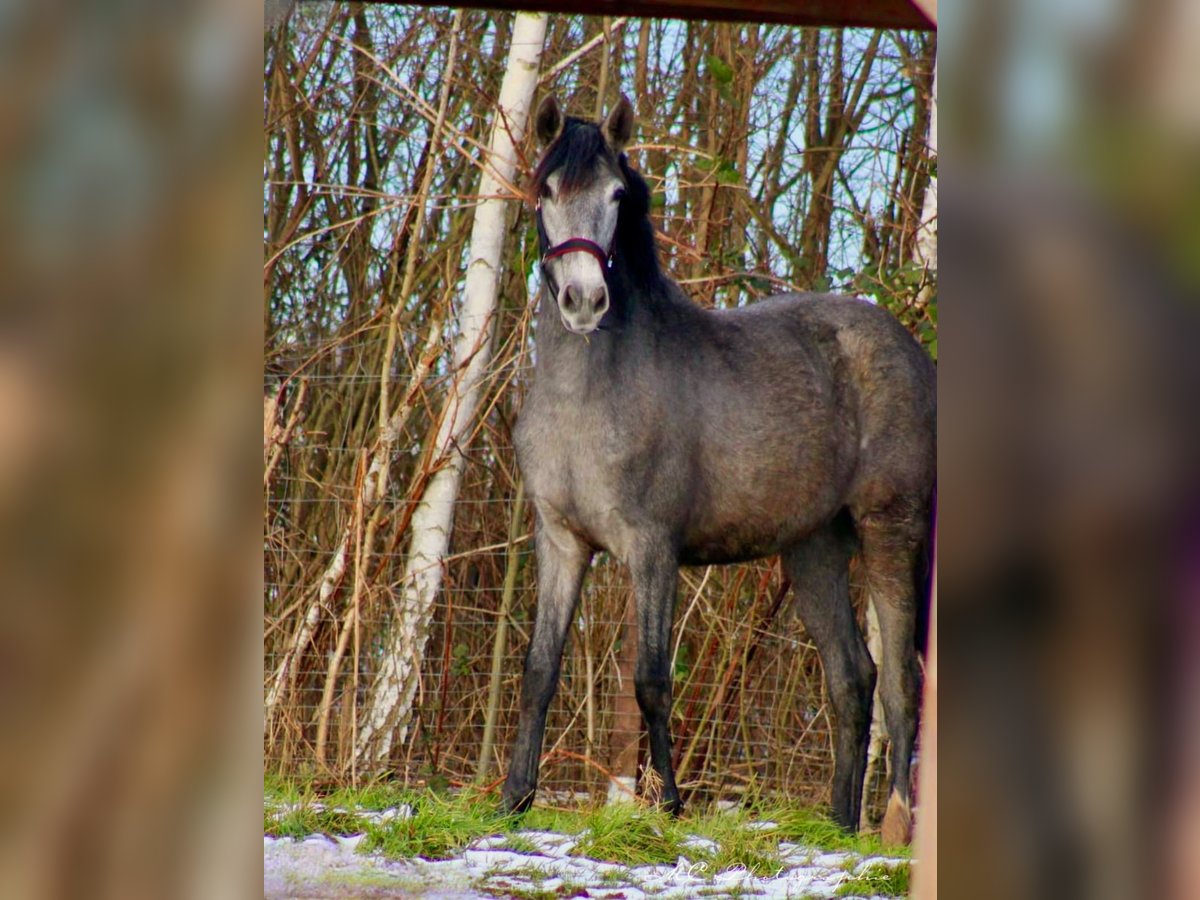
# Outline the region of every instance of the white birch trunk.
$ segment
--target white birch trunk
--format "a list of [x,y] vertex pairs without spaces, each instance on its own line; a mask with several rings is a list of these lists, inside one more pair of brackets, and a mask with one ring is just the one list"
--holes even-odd
[[547,21],[547,15],[520,13],[515,18],[508,60],[479,191],[482,202],[477,206],[471,237],[463,299],[454,340],[454,374],[435,441],[433,456],[435,471],[411,519],[411,541],[396,614],[356,740],[355,755],[361,765],[386,761],[396,740],[406,739],[433,607],[440,586],[452,528],[454,507],[465,462],[463,445],[471,429],[489,362],[499,273],[506,227],[506,185],[512,182],[516,167],[515,144],[522,139],[536,86]]
[[[914,256],[917,262],[933,273],[937,271],[937,178],[935,174],[929,181],[923,200],[921,220],[916,239]],[[928,141],[931,157],[936,163],[937,155],[937,65],[935,60],[932,103]],[[922,306],[929,301],[933,287],[927,284],[922,290],[918,299]]]

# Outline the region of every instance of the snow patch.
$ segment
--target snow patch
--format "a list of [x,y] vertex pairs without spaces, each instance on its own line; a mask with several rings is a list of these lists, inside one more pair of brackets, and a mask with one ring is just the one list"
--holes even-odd
[[[537,830],[479,838],[454,858],[443,860],[395,860],[360,852],[364,835],[338,836],[311,835],[302,839],[264,837],[264,897],[271,898],[314,897],[415,897],[424,900],[478,900],[499,895],[546,892],[608,900],[688,900],[695,897],[750,896],[768,898],[832,897],[851,874],[874,862],[895,865],[904,861],[877,855],[863,857],[848,851],[827,851],[783,841],[779,846],[780,871],[760,877],[739,866],[715,873],[704,857],[720,849],[713,840],[693,835],[682,841],[686,853],[673,864],[630,866],[569,855],[579,837]],[[402,807],[375,814],[381,821],[410,814],[412,810]],[[511,849],[515,838],[534,853]],[[755,823],[755,830],[770,830],[774,823]],[[372,814],[356,809],[355,814],[370,819]]]

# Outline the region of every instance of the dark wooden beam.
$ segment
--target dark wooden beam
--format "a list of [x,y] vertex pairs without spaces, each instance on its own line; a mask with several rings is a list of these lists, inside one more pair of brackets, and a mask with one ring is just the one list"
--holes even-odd
[[[937,27],[922,10],[932,7],[931,14],[936,17],[936,0],[744,0],[651,0],[645,3],[625,0],[500,0],[485,5],[489,8],[606,16],[667,17],[673,18],[748,21],[813,26],[839,26],[929,30]],[[485,4],[448,3],[420,0],[414,5],[441,6],[452,5],[481,6]],[[397,0],[365,0],[365,2],[395,4]]]
[[918,7],[935,29],[937,22],[937,0],[912,0],[913,4]]

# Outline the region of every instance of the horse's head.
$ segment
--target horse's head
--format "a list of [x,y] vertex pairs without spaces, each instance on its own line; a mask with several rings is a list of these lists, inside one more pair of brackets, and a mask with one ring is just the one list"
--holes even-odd
[[611,263],[621,202],[627,187],[619,157],[631,137],[634,121],[633,108],[625,96],[600,124],[564,117],[553,97],[545,98],[536,115],[536,134],[546,149],[534,177],[537,196],[543,272],[567,330],[585,335],[597,329],[611,302],[605,273]]

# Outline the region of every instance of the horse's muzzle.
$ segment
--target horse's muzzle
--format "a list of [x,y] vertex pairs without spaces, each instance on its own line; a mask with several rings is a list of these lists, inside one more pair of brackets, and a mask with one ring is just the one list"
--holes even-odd
[[586,288],[575,282],[568,282],[559,293],[557,301],[562,320],[569,331],[579,334],[588,334],[596,330],[609,307],[608,288],[603,283]]

